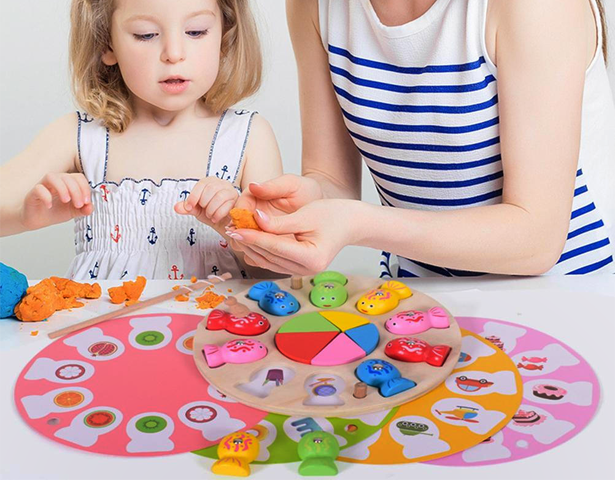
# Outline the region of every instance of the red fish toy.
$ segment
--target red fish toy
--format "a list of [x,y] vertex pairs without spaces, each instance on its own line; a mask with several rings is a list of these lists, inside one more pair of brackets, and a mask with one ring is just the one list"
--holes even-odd
[[255,312],[251,312],[242,317],[237,317],[227,312],[221,310],[215,309],[208,316],[206,326],[207,330],[225,330],[232,334],[244,336],[253,336],[260,335],[268,331],[270,327],[270,323],[267,318],[260,314]]
[[451,351],[451,347],[444,345],[440,345],[432,346],[423,340],[411,337],[403,337],[390,341],[385,348],[385,354],[391,358],[406,362],[425,362],[432,366],[441,367],[445,362]]

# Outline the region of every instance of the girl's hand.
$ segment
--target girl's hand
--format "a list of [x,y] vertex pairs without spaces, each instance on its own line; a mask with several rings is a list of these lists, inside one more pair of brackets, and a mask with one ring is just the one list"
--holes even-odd
[[226,220],[230,211],[234,206],[238,198],[238,192],[230,182],[214,177],[207,177],[198,181],[185,201],[177,203],[174,207],[175,212],[182,215],[194,215],[199,221],[219,230],[223,228],[218,225],[222,220]]
[[93,210],[90,185],[84,175],[80,173],[49,173],[29,191],[24,200],[20,215],[22,224],[29,230],[33,230],[65,222],[73,218],[90,215]]
[[360,215],[355,213],[356,207],[360,202],[351,200],[332,199],[328,200],[317,200],[288,215],[270,217],[263,212],[254,217],[263,231],[230,228],[228,234],[234,240],[231,245],[244,252],[244,261],[250,265],[286,274],[311,275],[326,269],[331,262],[343,247],[353,243],[353,226]]

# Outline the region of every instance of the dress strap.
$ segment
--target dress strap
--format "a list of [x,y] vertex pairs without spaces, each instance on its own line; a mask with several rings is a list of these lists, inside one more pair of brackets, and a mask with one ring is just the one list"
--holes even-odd
[[81,168],[86,178],[89,182],[91,186],[95,186],[105,181],[108,152],[108,145],[109,133],[108,129],[99,122],[91,117],[86,113],[77,111],[78,121],[78,152]]
[[211,146],[207,171],[207,176],[215,176],[231,182],[235,184],[238,176],[243,159],[253,117],[257,112],[245,110],[238,110],[228,109],[222,115],[218,124]]

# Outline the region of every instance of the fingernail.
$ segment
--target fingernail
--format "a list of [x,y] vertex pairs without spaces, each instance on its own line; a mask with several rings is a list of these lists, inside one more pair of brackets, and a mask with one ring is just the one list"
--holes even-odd
[[192,205],[187,203],[185,203],[185,210],[187,211],[191,211],[192,209]]
[[249,185],[253,185],[260,186],[261,184],[257,182],[250,182]]
[[91,200],[90,197],[86,197],[85,200],[85,204],[89,204]]
[[235,240],[241,241],[245,239],[239,234],[232,232],[226,232],[226,234],[230,237]]
[[269,218],[265,213],[258,209],[256,209],[257,214],[259,215],[262,220],[267,221],[269,220]]

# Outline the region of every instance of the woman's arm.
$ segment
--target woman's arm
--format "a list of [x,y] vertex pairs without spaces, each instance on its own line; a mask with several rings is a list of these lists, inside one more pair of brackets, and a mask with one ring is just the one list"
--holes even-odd
[[264,230],[276,233],[294,233],[298,241],[256,232],[239,231],[260,266],[285,265],[287,271],[296,264],[306,271],[317,271],[327,264],[346,243],[381,249],[424,262],[457,269],[509,274],[540,274],[550,269],[560,256],[568,232],[580,140],[582,99],[587,58],[587,41],[591,36],[585,21],[585,3],[574,0],[515,0],[492,0],[489,18],[496,43],[501,143],[504,173],[503,204],[435,213],[375,206],[346,200],[325,200],[312,203],[294,214],[258,222]]
[[320,184],[325,198],[348,198],[361,199],[361,157],[346,128],[330,77],[328,57],[321,40],[318,16],[318,0],[287,0],[287,16],[289,29],[298,69],[302,134],[302,175],[316,179]]
[[61,117],[43,129],[25,150],[0,167],[0,181],[2,185],[0,189],[0,236],[10,235],[63,222],[76,216],[91,214],[91,204],[89,200],[89,186],[86,179],[76,168],[77,152],[77,118],[74,112]]

